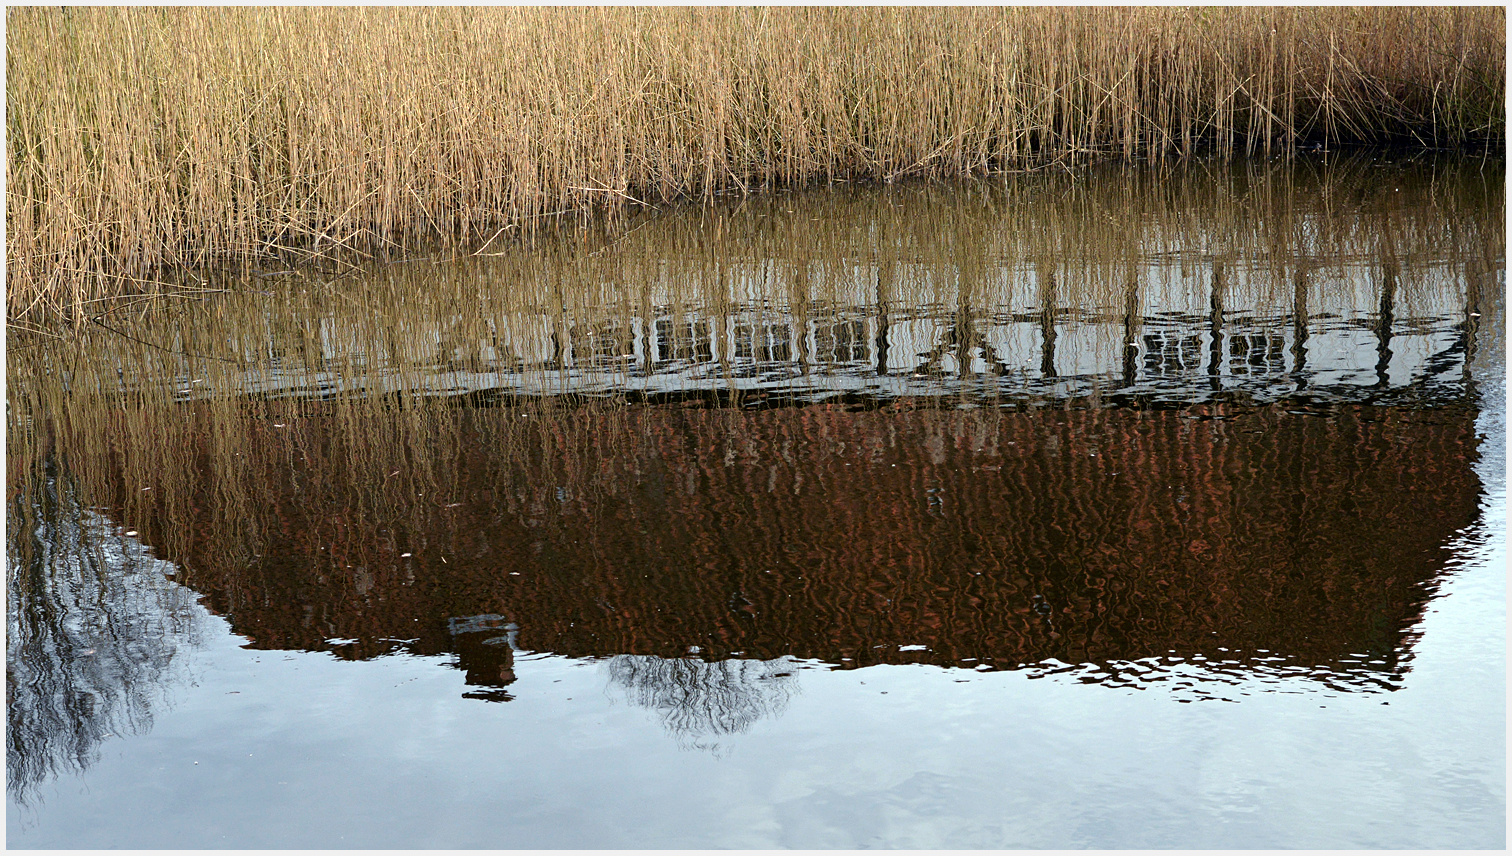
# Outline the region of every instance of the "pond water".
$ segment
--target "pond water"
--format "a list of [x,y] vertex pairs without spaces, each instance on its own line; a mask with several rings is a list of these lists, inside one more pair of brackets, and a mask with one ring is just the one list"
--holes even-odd
[[8,343],[7,844],[12,847],[863,848],[1153,847],[1498,848],[1505,846],[1505,225],[1502,163],[1338,158],[1098,169],[979,182],[780,192],[587,224],[560,223],[468,252],[413,252],[351,267],[263,270],[224,295],[230,275],[206,274],[204,299],[115,308],[72,340]]

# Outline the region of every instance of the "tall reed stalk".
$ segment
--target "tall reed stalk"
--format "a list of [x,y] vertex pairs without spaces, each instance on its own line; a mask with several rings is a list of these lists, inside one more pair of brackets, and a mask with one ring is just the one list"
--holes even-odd
[[171,271],[229,263],[247,265],[274,254],[372,254],[415,239],[491,242],[554,212],[612,208],[780,184],[992,173],[1097,156],[1166,157],[1202,152],[1278,154],[1315,142],[1449,146],[1500,138],[1504,131],[1505,13],[1501,8],[1139,9],[71,9],[7,10],[7,317],[14,326],[84,320],[95,303],[121,295],[183,291]]

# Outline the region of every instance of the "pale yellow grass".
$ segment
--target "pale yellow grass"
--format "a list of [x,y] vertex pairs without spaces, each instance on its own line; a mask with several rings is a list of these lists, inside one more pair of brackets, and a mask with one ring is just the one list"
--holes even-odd
[[543,215],[807,182],[989,173],[1099,156],[1160,157],[1205,151],[1279,154],[1309,142],[1457,146],[1503,134],[1505,15],[1503,8],[1148,9],[72,9],[7,10],[7,316],[14,325],[83,320],[100,300],[185,287],[173,272],[205,265],[250,264],[271,254],[371,254],[410,240],[498,241]]

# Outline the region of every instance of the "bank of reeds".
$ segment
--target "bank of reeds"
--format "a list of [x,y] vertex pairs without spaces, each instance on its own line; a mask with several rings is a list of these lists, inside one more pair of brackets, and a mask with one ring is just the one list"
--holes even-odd
[[374,254],[410,240],[500,241],[545,215],[807,182],[991,173],[1102,156],[1165,157],[1201,152],[1278,154],[1311,144],[1382,143],[1451,147],[1501,136],[1504,130],[1505,12],[1501,8],[1149,9],[423,9],[73,9],[7,10],[7,317],[13,326],[78,321],[111,296],[191,290],[173,270],[307,254]]

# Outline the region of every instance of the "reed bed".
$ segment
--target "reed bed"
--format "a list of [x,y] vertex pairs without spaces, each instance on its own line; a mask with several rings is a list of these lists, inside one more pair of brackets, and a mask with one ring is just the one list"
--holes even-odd
[[1446,148],[1501,138],[1504,130],[1505,14],[1502,8],[1149,9],[7,9],[7,317],[13,328],[83,321],[96,304],[124,294],[186,294],[199,287],[189,270],[311,256],[372,257],[414,241],[503,242],[549,216],[812,182],[985,174],[1095,158],[1285,153],[1316,144],[1400,144]]

